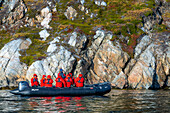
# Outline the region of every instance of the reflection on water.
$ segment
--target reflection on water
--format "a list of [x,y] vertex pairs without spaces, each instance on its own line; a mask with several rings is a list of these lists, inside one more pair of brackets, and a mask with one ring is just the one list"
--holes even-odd
[[121,112],[125,113],[130,112],[148,113],[149,112],[166,113],[170,111],[170,91],[168,90],[156,90],[158,91],[150,90],[113,90],[108,94],[105,96],[98,96],[76,97],[64,97],[60,96],[56,97],[22,97],[15,95],[9,93],[9,90],[0,90],[0,112],[24,112],[22,113],[33,112],[33,113],[42,112],[48,113],[73,112]]
[[32,110],[41,111],[45,111],[56,112],[54,111],[61,112],[65,112],[72,111],[76,112],[74,111],[79,111],[80,109],[82,110],[87,108],[82,106],[84,105],[81,104],[81,101],[82,97],[65,97],[59,96],[57,97],[33,97],[28,99],[29,101],[28,103],[30,108],[32,108]]

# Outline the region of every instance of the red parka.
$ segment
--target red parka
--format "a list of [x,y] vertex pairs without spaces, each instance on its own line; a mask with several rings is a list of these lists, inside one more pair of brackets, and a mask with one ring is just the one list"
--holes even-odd
[[75,82],[75,79],[72,75],[72,73],[69,73],[70,77],[71,77],[73,82],[72,81],[72,86]]
[[75,80],[76,87],[83,87],[84,85],[84,78],[82,76],[84,75],[80,74],[79,75]]
[[71,75],[67,75],[65,79],[66,85],[66,87],[71,87],[71,86],[73,83],[73,81],[71,77],[69,76]]
[[43,75],[42,79],[39,81],[41,82],[40,86],[43,87],[45,86],[45,82],[46,78],[45,79],[46,75]]
[[38,79],[36,74],[35,73],[31,79],[31,86],[39,86],[39,84]]
[[66,87],[66,84],[64,80],[61,76],[59,76],[55,79],[56,83],[56,87]]
[[52,87],[53,80],[52,80],[50,75],[48,75],[46,80],[45,81],[45,87]]

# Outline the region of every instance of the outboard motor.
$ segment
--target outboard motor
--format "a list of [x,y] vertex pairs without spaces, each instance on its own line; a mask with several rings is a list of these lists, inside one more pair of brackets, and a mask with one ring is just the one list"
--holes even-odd
[[28,82],[25,81],[21,81],[19,84],[19,91],[23,91],[27,89],[27,91],[30,87],[28,83]]

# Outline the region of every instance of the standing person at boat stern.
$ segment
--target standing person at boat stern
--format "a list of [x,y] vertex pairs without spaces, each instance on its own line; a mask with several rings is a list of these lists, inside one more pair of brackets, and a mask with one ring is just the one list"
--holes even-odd
[[84,79],[82,74],[78,74],[80,75],[75,79],[75,83],[76,87],[83,87],[84,85]]
[[63,69],[61,67],[58,74],[58,77],[60,75],[64,80],[66,77],[67,76],[63,73]]
[[31,79],[31,85],[32,87],[36,87],[40,85],[39,84],[38,79],[36,74],[35,73]]
[[43,75],[42,79],[40,80],[41,84],[40,85],[41,87],[45,87],[45,83],[46,77],[45,79],[46,75]]
[[46,80],[45,81],[45,87],[52,87],[53,80],[52,80],[50,75],[48,75]]

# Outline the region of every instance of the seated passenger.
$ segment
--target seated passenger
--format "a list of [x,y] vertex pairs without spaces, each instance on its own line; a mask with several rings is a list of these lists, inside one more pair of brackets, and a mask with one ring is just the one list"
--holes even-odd
[[66,87],[66,84],[63,78],[59,75],[58,76],[55,80],[56,82],[56,87]]
[[48,75],[46,80],[45,81],[45,87],[52,87],[53,80],[52,80],[50,75]]
[[68,74],[65,79],[66,85],[66,87],[71,87],[71,86],[73,83],[73,81],[69,74]]
[[64,80],[66,77],[67,76],[63,73],[63,69],[61,67],[58,74],[58,77],[60,75]]
[[40,80],[41,84],[40,85],[41,87],[45,87],[45,83],[46,77],[45,79],[46,75],[43,75],[42,79]]
[[76,87],[83,87],[84,85],[84,79],[82,74],[79,74],[79,75],[75,80]]
[[69,73],[70,76],[73,82],[72,81],[72,86],[75,82],[75,79],[72,75],[72,73]]
[[35,73],[31,79],[31,85],[32,87],[36,87],[40,85],[39,84],[38,79],[36,74]]

